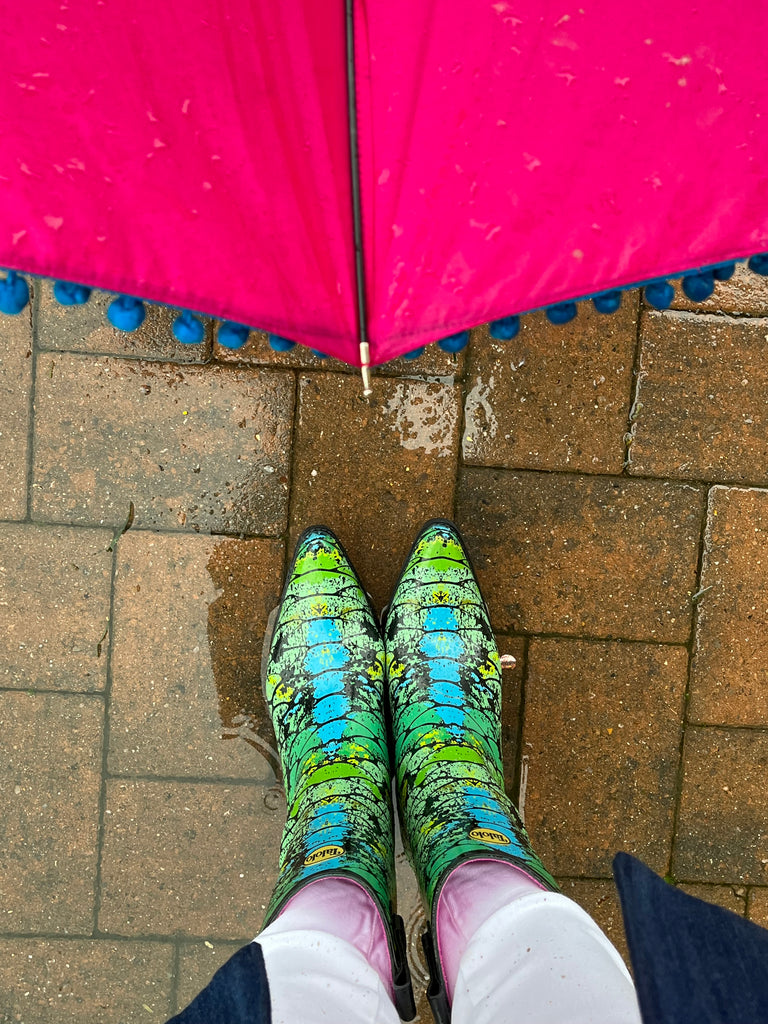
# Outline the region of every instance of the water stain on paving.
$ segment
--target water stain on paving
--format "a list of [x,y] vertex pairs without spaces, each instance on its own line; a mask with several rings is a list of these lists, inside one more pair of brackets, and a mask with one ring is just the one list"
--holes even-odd
[[282,774],[273,728],[262,690],[260,675],[261,654],[267,615],[279,595],[280,579],[275,577],[273,592],[265,595],[262,574],[254,564],[256,549],[246,541],[222,540],[212,550],[206,568],[219,595],[209,606],[207,627],[212,669],[216,687],[223,739],[227,741],[244,741],[257,750],[267,761],[274,772],[278,784],[264,795],[267,806],[278,805],[282,792]]

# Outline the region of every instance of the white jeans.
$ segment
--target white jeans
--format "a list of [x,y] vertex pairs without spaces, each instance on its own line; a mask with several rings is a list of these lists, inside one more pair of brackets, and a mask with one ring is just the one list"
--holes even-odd
[[[642,1024],[633,983],[620,955],[587,913],[571,900],[560,894],[541,891],[522,896],[493,913],[472,935],[462,955],[454,987],[452,1024]],[[399,1019],[384,983],[363,952],[370,922],[362,922],[352,942],[333,931],[349,934],[349,918],[342,927],[310,915],[303,920],[290,912],[278,918],[256,938],[262,948],[270,988],[272,1024],[397,1024]]]

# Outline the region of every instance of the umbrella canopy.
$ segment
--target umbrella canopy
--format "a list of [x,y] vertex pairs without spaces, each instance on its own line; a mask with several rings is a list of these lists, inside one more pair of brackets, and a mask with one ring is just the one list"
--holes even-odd
[[[553,305],[552,319],[572,316],[570,301],[655,280],[657,305],[666,294],[658,279],[687,273],[694,297],[711,288],[712,268],[768,250],[768,65],[764,54],[768,6],[744,2],[673,4],[644,0],[621,6],[604,0],[530,4],[517,0],[339,0],[165,0],[33,0],[32,9],[10,4],[0,29],[0,266],[195,311],[258,328],[353,363],[367,362],[359,342],[370,342],[370,362],[378,363],[488,320],[503,320],[497,334],[514,334],[516,314]],[[142,309],[129,299],[116,304],[113,323],[130,328]],[[24,283],[12,275],[0,297],[6,309],[23,299]],[[83,300],[88,290],[58,286],[64,302]],[[620,300],[611,295],[598,300],[607,311]]]

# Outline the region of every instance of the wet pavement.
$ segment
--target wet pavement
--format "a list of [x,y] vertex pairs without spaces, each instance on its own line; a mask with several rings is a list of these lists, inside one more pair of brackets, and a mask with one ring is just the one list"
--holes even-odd
[[[741,272],[696,311],[682,296],[669,313],[654,313],[628,292],[621,313],[606,318],[581,306],[577,321],[560,328],[533,314],[513,342],[495,343],[481,327],[460,358],[432,349],[416,363],[399,360],[377,371],[369,401],[354,370],[299,350],[277,357],[258,333],[239,354],[219,348],[212,323],[201,346],[183,347],[171,340],[169,311],[154,308],[140,332],[126,337],[105,325],[103,296],[81,309],[58,308],[47,283],[37,285],[31,310],[0,322],[0,626],[7,639],[0,657],[0,1022],[159,1022],[188,1002],[229,954],[257,933],[273,882],[284,808],[273,737],[260,694],[259,669],[263,633],[297,534],[316,521],[336,529],[379,608],[384,604],[415,532],[426,517],[452,515],[467,538],[503,650],[518,660],[504,675],[504,752],[508,789],[522,807],[535,846],[569,895],[587,907],[624,953],[623,929],[609,867],[615,850],[627,850],[688,891],[768,925],[768,403],[768,282]],[[421,989],[420,914],[412,876],[401,862],[400,885],[417,984]]]

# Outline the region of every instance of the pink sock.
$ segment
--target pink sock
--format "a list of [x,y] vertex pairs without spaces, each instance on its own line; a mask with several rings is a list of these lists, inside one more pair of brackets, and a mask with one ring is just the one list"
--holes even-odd
[[451,873],[442,888],[438,900],[436,925],[437,931],[436,941],[450,1003],[452,1001],[461,958],[471,938],[478,928],[496,912],[518,898],[546,889],[522,870],[509,863],[492,859],[479,859],[462,863]]
[[362,886],[349,878],[323,877],[307,885],[289,900],[276,919],[267,927],[270,934],[296,930],[314,930],[327,932],[347,941],[358,949],[378,974],[391,998],[394,994],[389,948],[384,924],[374,901]]

